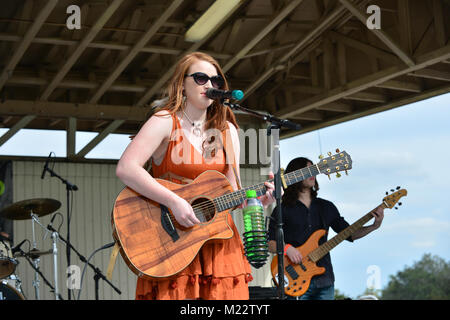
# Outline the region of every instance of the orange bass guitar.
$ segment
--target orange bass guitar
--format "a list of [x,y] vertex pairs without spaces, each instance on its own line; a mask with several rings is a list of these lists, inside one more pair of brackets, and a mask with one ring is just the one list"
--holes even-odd
[[[308,290],[312,277],[325,273],[325,268],[317,266],[316,263],[331,250],[373,218],[371,213],[374,209],[339,233],[331,239],[319,246],[319,239],[325,235],[326,231],[322,229],[315,231],[304,244],[296,248],[301,254],[303,258],[299,264],[294,264],[284,255],[284,293],[290,296],[301,296]],[[401,189],[383,198],[382,207],[392,209],[401,197],[406,196],[407,192],[405,189]],[[278,255],[274,255],[271,264],[271,272],[274,281],[278,286]]]
[[[131,270],[140,277],[151,279],[164,278],[170,277],[180,272],[191,263],[205,242],[217,239],[230,239],[234,234],[228,223],[228,210],[234,208],[244,202],[247,190],[251,189],[256,191],[258,196],[265,194],[266,188],[263,183],[233,192],[232,186],[224,175],[215,171],[206,171],[189,184],[177,184],[166,180],[156,179],[160,184],[172,191],[190,203],[201,223],[190,228],[185,228],[179,225],[168,208],[153,201],[126,187],[120,193],[116,199],[112,214],[113,236],[123,258]],[[316,175],[323,173],[328,175],[332,173],[351,169],[351,157],[344,151],[324,159],[312,166],[285,174],[281,177],[287,186]]]

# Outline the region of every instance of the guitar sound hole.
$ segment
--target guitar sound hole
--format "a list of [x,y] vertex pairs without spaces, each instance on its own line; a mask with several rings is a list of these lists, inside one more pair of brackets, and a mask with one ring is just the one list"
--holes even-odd
[[210,221],[214,216],[216,211],[214,205],[212,201],[206,198],[196,198],[191,204],[194,210],[194,212],[197,217],[202,223]]

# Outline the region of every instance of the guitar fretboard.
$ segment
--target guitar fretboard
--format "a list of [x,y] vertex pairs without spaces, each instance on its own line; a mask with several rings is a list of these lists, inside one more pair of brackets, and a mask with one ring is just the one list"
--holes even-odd
[[[310,252],[308,256],[313,262],[317,262],[331,250],[344,240],[353,234],[365,224],[373,218],[372,211],[376,211],[374,209],[368,213],[364,216],[329,240],[321,245],[317,248],[311,252]],[[382,205],[387,207],[384,204]]]
[[[214,199],[215,206],[219,212],[230,209],[239,205],[245,201],[246,197],[246,190],[255,190],[258,197],[264,195],[267,189],[264,183],[260,183],[249,187],[244,188],[234,192],[223,195]],[[317,175],[321,173],[320,165],[313,165],[288,173],[284,175],[285,181],[287,186],[291,185]],[[269,182],[273,182],[273,179],[270,179]]]

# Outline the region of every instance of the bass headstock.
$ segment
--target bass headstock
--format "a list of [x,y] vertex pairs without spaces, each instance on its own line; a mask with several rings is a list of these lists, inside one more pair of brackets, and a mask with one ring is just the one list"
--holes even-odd
[[407,191],[406,189],[402,189],[398,186],[396,189],[397,191],[391,188],[391,192],[390,196],[388,192],[386,192],[386,197],[383,198],[383,203],[385,207],[391,209],[394,207],[397,209],[399,208],[395,206],[398,202],[398,205],[402,205],[402,203],[398,201],[403,197],[407,195]]

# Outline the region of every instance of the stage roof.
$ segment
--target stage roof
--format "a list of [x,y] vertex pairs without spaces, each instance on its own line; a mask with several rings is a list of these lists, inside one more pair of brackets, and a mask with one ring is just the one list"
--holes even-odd
[[[450,91],[450,2],[446,0],[423,1],[419,0],[255,0],[241,1],[236,10],[199,42],[187,42],[184,34],[212,4],[214,0],[21,0],[2,0],[0,14],[0,126],[9,129],[0,139],[0,147],[21,129],[67,130],[67,158],[72,161],[85,161],[85,155],[111,133],[134,134],[150,111],[151,102],[161,97],[178,58],[191,51],[205,51],[220,61],[232,89],[241,89],[245,94],[242,106],[294,121],[302,126],[300,131],[282,130],[281,137],[285,138],[394,108]],[[100,133],[80,151],[75,152],[75,135],[78,130]],[[72,4],[80,8],[81,29],[69,29],[66,22],[77,23],[69,8]],[[238,115],[239,122],[252,121],[247,117]]]

